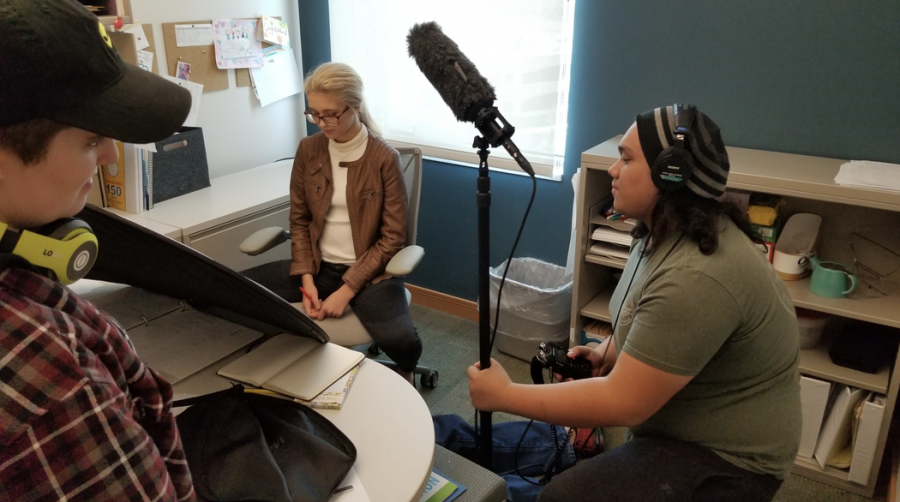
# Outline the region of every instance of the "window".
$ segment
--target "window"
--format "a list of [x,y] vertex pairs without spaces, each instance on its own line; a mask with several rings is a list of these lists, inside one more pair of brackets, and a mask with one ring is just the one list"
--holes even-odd
[[[332,60],[350,64],[363,78],[368,106],[384,137],[397,145],[416,145],[427,156],[452,162],[477,165],[479,161],[472,143],[478,133],[473,124],[457,122],[455,116],[408,55],[406,37],[416,23],[435,21],[496,90],[495,107],[516,130],[512,139],[532,165],[538,175],[559,180],[562,174],[566,134],[574,0],[464,0],[444,1],[400,0],[329,0]],[[489,167],[521,173],[520,169],[502,147],[491,148]]]

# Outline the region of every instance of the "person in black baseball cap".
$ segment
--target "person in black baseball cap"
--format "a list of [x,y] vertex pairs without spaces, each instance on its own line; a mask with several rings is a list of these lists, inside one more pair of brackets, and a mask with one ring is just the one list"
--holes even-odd
[[170,135],[182,125],[189,111],[191,100],[189,92],[152,73],[122,61],[99,20],[76,1],[5,0],[0,3],[0,108],[0,128],[40,118],[47,119],[129,143],[146,143],[163,139]]
[[112,138],[135,144],[162,140],[180,129],[191,107],[190,93],[178,86],[121,60],[99,20],[75,0],[0,0],[0,390],[0,500],[195,500],[194,489],[171,406],[173,389],[158,373],[141,362],[121,325],[64,285],[67,268],[53,265],[59,259],[81,270],[93,262],[83,258],[98,249],[88,224],[73,217],[83,209],[98,165],[116,163],[119,154]]

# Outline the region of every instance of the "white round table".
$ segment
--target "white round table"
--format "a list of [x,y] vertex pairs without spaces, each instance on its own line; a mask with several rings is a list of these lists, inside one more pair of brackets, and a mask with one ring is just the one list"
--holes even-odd
[[[341,410],[316,410],[330,420],[347,435],[357,448],[358,456],[354,468],[368,495],[371,502],[418,502],[432,470],[434,455],[434,431],[430,411],[416,389],[392,370],[374,361],[364,360]],[[239,352],[175,384],[176,398],[199,395],[230,387],[229,381],[215,374],[218,369],[244,353]]]

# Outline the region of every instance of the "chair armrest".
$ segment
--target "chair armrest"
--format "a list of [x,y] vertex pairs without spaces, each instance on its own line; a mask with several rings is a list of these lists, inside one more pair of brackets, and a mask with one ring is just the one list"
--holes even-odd
[[424,255],[424,249],[420,246],[412,245],[406,247],[397,253],[389,262],[386,267],[386,272],[393,276],[405,276],[412,272],[422,259]]
[[240,251],[251,256],[255,256],[271,249],[289,239],[289,232],[281,227],[268,227],[260,230],[247,237],[239,246]]

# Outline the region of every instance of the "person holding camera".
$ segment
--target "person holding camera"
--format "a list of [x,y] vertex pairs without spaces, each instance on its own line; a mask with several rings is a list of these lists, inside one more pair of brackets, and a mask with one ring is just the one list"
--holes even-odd
[[[554,476],[537,497],[540,502],[692,500],[771,501],[794,463],[801,431],[798,330],[792,300],[762,251],[751,242],[752,232],[744,214],[731,203],[721,201],[729,171],[729,159],[717,124],[694,107],[675,105],[640,113],[619,143],[620,158],[610,169],[615,210],[638,221],[629,258],[610,303],[614,333],[598,347],[572,347],[567,356],[589,361],[593,377],[546,385],[515,384],[496,360],[484,371],[478,363],[468,368],[471,401],[478,410],[507,413],[574,428],[627,426],[626,443],[582,462]],[[497,423],[495,430],[510,426]]]

